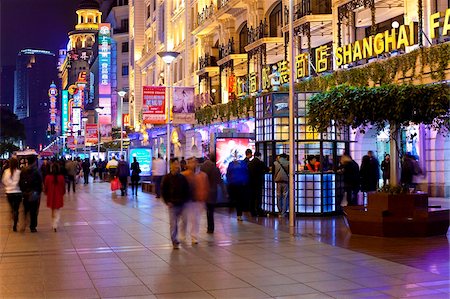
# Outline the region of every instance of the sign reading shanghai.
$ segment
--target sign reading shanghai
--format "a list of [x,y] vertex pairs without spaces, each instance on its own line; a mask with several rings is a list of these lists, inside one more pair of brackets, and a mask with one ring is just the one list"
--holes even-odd
[[172,109],[173,117],[173,124],[196,124],[195,117],[194,90],[194,87],[173,87],[173,105]]
[[111,27],[109,23],[100,23],[99,26],[99,78],[99,106],[104,107],[99,114],[99,118],[100,124],[106,124],[111,123],[111,79],[110,75],[111,63]]
[[166,120],[165,109],[165,96],[166,88],[163,86],[143,86],[143,120],[144,124],[164,124]]
[[86,124],[85,141],[86,145],[89,146],[87,145],[97,144],[98,142],[98,125],[96,124]]

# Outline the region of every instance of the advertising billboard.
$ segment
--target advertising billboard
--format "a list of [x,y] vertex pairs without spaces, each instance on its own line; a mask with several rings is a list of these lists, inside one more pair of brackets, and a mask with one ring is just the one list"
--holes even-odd
[[97,124],[86,124],[86,126],[85,131],[86,129],[85,135],[85,139],[86,145],[90,145],[95,144],[98,142],[98,128]]
[[143,86],[143,105],[142,109],[143,117],[143,122],[146,124],[164,124],[166,119],[165,106],[165,96],[166,88],[163,86]]
[[141,171],[140,175],[143,176],[150,176],[151,174],[152,162],[152,149],[150,148],[131,148],[129,152],[130,156],[129,163],[131,168],[131,163],[133,162],[133,158],[136,157],[137,161],[139,164]]
[[172,108],[173,124],[195,124],[196,122],[195,118],[194,87],[173,87],[173,99]]
[[100,126],[100,130],[101,142],[108,142],[112,141],[112,125],[111,123],[103,124],[101,122]]
[[233,161],[235,157],[239,160],[243,160],[245,157],[245,153],[246,149],[251,149],[254,153],[255,149],[255,142],[253,139],[245,138],[238,138],[235,137],[231,138],[216,138],[215,146],[216,158],[216,164],[219,169],[221,173],[223,178],[225,177],[229,163]]

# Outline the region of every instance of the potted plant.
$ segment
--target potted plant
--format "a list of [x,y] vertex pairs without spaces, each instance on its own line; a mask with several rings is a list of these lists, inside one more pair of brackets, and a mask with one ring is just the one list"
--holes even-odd
[[386,85],[375,87],[355,87],[344,85],[335,87],[326,92],[320,93],[312,97],[309,103],[308,119],[309,125],[319,132],[324,132],[333,121],[337,127],[351,127],[364,132],[368,126],[373,126],[379,131],[384,130],[389,124],[390,130],[391,158],[391,186],[377,193],[369,194],[367,208],[345,206],[344,210],[352,233],[382,236],[423,236],[446,233],[449,223],[449,211],[434,210],[428,208],[428,194],[407,194],[407,189],[399,185],[399,162],[401,154],[399,147],[400,130],[411,123],[427,125],[441,132],[448,132],[450,128],[450,88],[447,84],[425,85]]

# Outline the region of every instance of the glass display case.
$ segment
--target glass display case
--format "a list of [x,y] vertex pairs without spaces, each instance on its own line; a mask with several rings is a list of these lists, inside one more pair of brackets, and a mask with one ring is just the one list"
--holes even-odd
[[[349,149],[350,137],[349,128],[337,128],[332,122],[326,132],[320,133],[312,129],[307,123],[307,104],[310,98],[315,93],[297,93],[295,97],[295,160],[295,173],[294,177],[295,183],[290,189],[295,191],[295,212],[303,214],[324,214],[336,212],[342,196],[342,177],[336,173],[340,156]],[[288,103],[289,97],[288,93],[278,92],[266,94],[257,97],[255,116],[256,126],[255,130],[256,136],[256,149],[262,153],[264,161],[272,168],[277,155],[284,153],[292,157],[289,147],[289,108]],[[273,180],[272,173],[267,173],[265,177],[263,208],[268,212],[277,213],[276,184]]]

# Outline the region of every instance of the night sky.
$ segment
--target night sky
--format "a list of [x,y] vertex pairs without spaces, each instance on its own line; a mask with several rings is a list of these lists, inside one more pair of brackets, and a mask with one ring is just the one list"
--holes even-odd
[[46,49],[58,54],[58,49],[65,48],[68,41],[68,32],[74,29],[77,20],[75,13],[79,0],[0,0],[1,4],[1,59],[2,65],[14,65],[16,55],[21,49],[26,48]]

